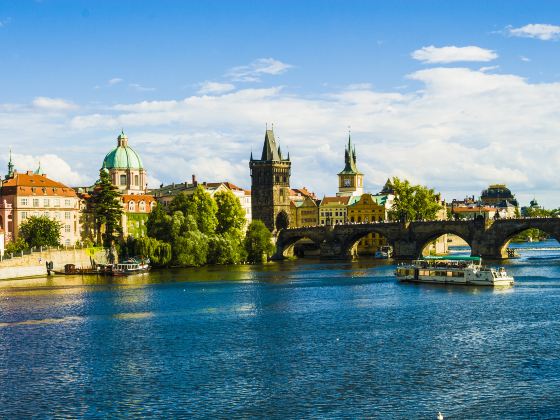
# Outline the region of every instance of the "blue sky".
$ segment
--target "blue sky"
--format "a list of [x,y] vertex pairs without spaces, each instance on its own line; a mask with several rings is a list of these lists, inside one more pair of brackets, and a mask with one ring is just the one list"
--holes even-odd
[[6,151],[12,146],[17,167],[23,171],[40,160],[50,175],[70,184],[93,182],[104,155],[114,146],[117,133],[124,127],[132,145],[142,156],[153,183],[188,180],[192,172],[209,181],[226,179],[249,188],[247,158],[251,149],[260,150],[266,122],[275,123],[276,133],[293,158],[293,185],[312,187],[320,196],[336,192],[336,174],[341,168],[347,128],[350,124],[358,152],[358,165],[366,175],[366,188],[375,193],[386,178],[397,174],[436,188],[449,198],[477,194],[489,182],[507,182],[524,202],[535,196],[547,206],[560,207],[560,189],[554,181],[560,158],[555,149],[560,135],[559,41],[560,3],[545,1],[240,1],[0,1],[0,49],[2,56],[0,87],[0,139]]

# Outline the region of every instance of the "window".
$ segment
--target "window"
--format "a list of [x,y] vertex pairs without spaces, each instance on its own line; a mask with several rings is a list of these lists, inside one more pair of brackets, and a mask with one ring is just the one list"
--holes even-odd
[[65,241],[65,245],[68,246],[72,245],[71,244],[70,239],[66,239]]
[[44,199],[43,201],[44,207],[49,207],[50,205],[50,200],[48,199]]
[[128,206],[128,210],[131,211],[135,211],[135,203],[134,201],[130,201]]
[[21,205],[23,206],[27,206],[28,204],[28,199],[26,198],[22,198],[21,201]]
[[153,210],[155,206],[155,202],[151,202],[150,205],[150,209]]
[[54,207],[60,207],[60,199],[54,199],[53,202]]
[[65,231],[66,233],[70,233],[71,229],[71,226],[67,224],[66,226],[65,224]]
[[27,212],[21,212],[21,219],[24,220],[27,218]]
[[139,184],[139,176],[137,175],[136,174],[134,178],[135,181],[135,185],[138,186]]
[[145,206],[145,202],[144,201],[140,201],[139,205],[139,209],[140,211],[144,211],[146,210]]
[[126,185],[127,183],[127,175],[125,174],[121,174],[120,177],[120,185]]
[[70,207],[71,205],[71,200],[67,199],[65,201],[65,207]]
[[33,199],[33,207],[39,207],[39,199]]
[[65,212],[64,214],[64,218],[67,220],[69,220],[71,218],[70,213],[71,212]]

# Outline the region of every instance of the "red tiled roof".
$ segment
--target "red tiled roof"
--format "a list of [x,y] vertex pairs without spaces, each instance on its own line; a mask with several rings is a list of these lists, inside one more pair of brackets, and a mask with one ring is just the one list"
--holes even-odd
[[322,201],[321,200],[321,205],[330,204],[336,204],[347,205],[350,198],[350,196],[337,196],[333,197],[324,197]]
[[29,171],[25,173],[14,173],[14,176],[4,181],[0,190],[2,195],[16,195],[20,196],[43,195],[56,196],[73,197],[77,197],[77,195],[73,189],[61,183],[48,178],[44,174],[40,175]]

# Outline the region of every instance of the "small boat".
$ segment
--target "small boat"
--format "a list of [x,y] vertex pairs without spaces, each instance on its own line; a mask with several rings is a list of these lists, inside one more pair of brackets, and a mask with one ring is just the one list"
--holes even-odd
[[150,269],[150,260],[138,260],[133,258],[123,262],[112,265],[112,276],[123,276],[136,274],[147,273]]
[[422,259],[416,260],[409,264],[402,264],[397,267],[395,274],[398,280],[405,282],[426,283],[447,284],[468,285],[491,286],[510,286],[514,284],[514,278],[507,274],[506,270],[502,267],[498,269],[486,267],[482,266],[482,259],[478,257],[452,256],[445,257],[425,257]]
[[384,245],[386,246],[382,246],[374,253],[374,258],[379,259],[388,259],[392,257],[393,253],[393,248],[388,245]]

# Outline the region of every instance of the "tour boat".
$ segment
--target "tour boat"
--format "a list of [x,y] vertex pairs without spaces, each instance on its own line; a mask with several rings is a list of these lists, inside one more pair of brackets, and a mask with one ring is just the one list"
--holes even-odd
[[492,286],[510,286],[514,284],[514,278],[507,274],[506,270],[502,267],[498,269],[490,268],[482,266],[480,257],[447,256],[448,257],[426,257],[414,261],[410,264],[404,264],[397,266],[395,273],[396,277],[401,281],[408,282],[448,284],[469,285]]
[[137,274],[144,273],[150,270],[150,260],[142,260],[130,259],[122,263],[114,264],[112,267],[112,276],[121,276]]

